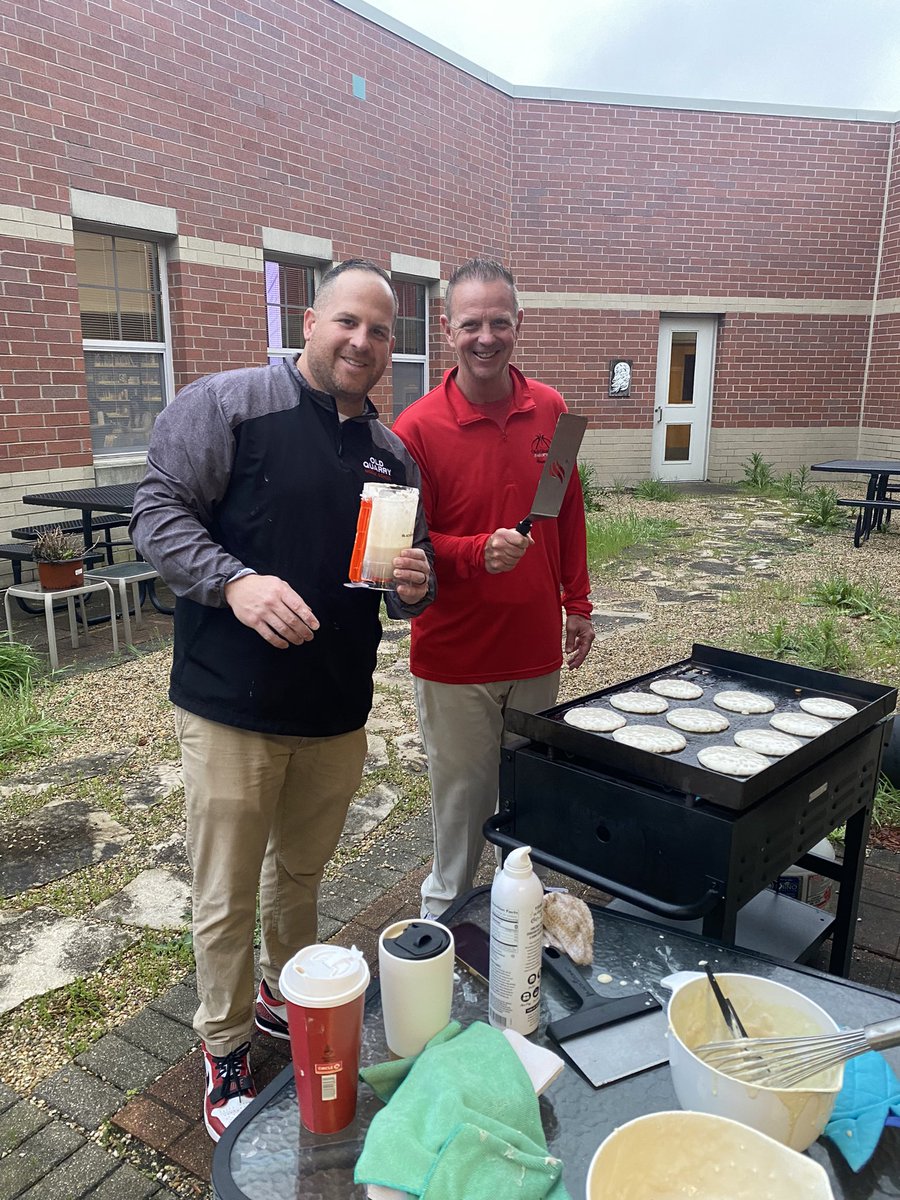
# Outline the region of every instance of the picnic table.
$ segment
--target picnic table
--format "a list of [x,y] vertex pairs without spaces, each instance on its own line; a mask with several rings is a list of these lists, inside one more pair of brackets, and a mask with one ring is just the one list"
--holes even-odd
[[[92,547],[95,539],[95,514],[118,514],[127,518],[131,516],[137,487],[137,483],[125,483],[22,495],[23,504],[59,509],[69,509],[79,511],[81,515],[81,526],[85,547]],[[156,593],[155,582],[152,578],[140,582],[141,598],[145,593],[159,613],[170,615],[175,611],[162,603]]]
[[[215,1150],[212,1165],[213,1196],[218,1200],[294,1200],[300,1197],[341,1200],[365,1197],[366,1189],[353,1183],[353,1169],[371,1119],[382,1105],[366,1085],[360,1085],[357,1117],[347,1129],[333,1135],[313,1135],[300,1126],[292,1067],[288,1065],[227,1129]],[[900,1014],[900,997],[810,969],[734,948],[675,929],[592,906],[595,934],[591,986],[609,999],[647,989],[665,1003],[669,994],[660,979],[679,970],[697,970],[699,961],[707,959],[717,972],[738,972],[767,977],[799,990],[826,1009],[838,1023],[849,1028]],[[550,1152],[563,1160],[563,1180],[572,1198],[583,1198],[588,1167],[595,1149],[614,1128],[642,1114],[679,1109],[667,1063],[595,1090],[569,1065],[541,1097],[541,1114]],[[856,1175],[829,1142],[818,1140],[808,1152],[828,1173],[835,1200],[870,1200],[897,1195],[896,1184],[900,1176],[900,1136],[896,1129],[886,1129],[870,1163]],[[454,985],[452,1016],[464,1025],[487,1018],[487,986],[460,969]],[[542,979],[542,1017],[534,1042],[559,1052],[546,1035],[546,1023],[571,1014],[577,1001],[546,971]],[[388,1060],[376,980],[367,999],[361,1065]],[[490,889],[480,888],[460,900],[441,919],[448,925],[468,920],[489,929]],[[900,1071],[900,1047],[884,1052],[896,1071]]]
[[60,509],[70,509],[81,511],[82,529],[85,547],[92,546],[94,539],[93,516],[95,512],[131,515],[137,484],[130,483],[64,490],[52,492],[26,494],[21,498],[24,504]]
[[900,476],[900,460],[831,460],[813,465],[809,468],[813,471],[869,475],[869,480],[865,499],[840,498],[837,503],[843,506],[858,508],[854,537],[854,546],[858,548],[869,538],[872,529],[882,529],[883,524],[890,521],[891,512],[900,509],[900,499],[894,499],[894,493],[900,493],[900,483],[891,485],[891,476]]

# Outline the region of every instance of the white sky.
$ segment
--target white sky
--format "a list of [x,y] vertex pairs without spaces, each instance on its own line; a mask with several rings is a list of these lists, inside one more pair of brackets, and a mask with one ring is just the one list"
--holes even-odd
[[900,111],[900,0],[368,0],[379,9],[513,84],[665,96],[888,111]]

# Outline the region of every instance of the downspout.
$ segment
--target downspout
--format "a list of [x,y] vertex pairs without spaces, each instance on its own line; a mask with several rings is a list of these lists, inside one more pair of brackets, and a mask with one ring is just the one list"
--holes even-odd
[[896,124],[891,125],[888,154],[877,259],[869,321],[867,344],[865,357],[857,441],[857,457],[862,457],[862,442],[867,393],[867,387],[874,334],[874,326],[876,317],[886,225],[886,221],[891,180],[893,154]]

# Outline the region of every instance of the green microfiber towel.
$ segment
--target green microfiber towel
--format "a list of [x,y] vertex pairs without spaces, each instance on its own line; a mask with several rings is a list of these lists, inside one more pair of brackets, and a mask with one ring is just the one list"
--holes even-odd
[[373,1117],[354,1175],[356,1183],[374,1183],[434,1200],[570,1200],[561,1178],[562,1163],[548,1154],[537,1098],[527,1073],[503,1033],[479,1021],[463,1030],[453,1021],[414,1058],[379,1064],[361,1071],[361,1076],[388,1105]]

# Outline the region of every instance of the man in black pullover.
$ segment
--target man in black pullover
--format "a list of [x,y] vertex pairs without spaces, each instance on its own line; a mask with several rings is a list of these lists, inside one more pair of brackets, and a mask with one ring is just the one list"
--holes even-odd
[[[304,320],[305,348],[295,363],[219,373],[188,385],[158,419],[151,438],[146,475],[137,492],[131,529],[134,544],[177,594],[171,691],[184,771],[188,854],[193,872],[193,929],[199,1001],[194,1027],[203,1041],[206,1065],[205,1123],[215,1141],[255,1093],[249,1063],[252,1024],[277,1037],[289,1038],[278,982],[282,966],[299,948],[317,941],[316,901],[321,875],[342,831],[348,805],[361,779],[378,641],[380,591],[345,588],[362,487],[366,480],[419,487],[419,470],[398,439],[381,424],[367,394],[389,363],[398,301],[388,275],[368,260],[350,260],[328,271]],[[420,503],[413,547],[394,560],[394,583],[385,600],[391,617],[415,617],[433,600],[432,552]],[[261,975],[254,1008],[253,943],[258,889],[262,930]]]

